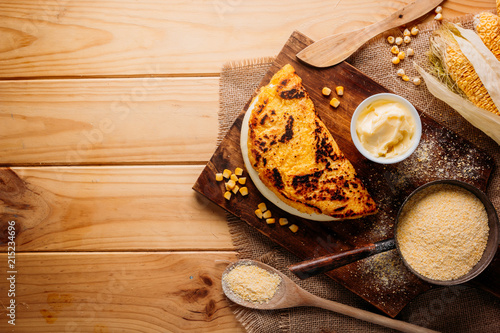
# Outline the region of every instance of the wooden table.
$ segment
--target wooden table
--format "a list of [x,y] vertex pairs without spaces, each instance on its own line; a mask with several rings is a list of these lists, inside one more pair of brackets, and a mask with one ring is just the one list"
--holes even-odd
[[[233,260],[236,256],[223,212],[190,188],[215,149],[218,127],[219,71],[226,61],[276,55],[293,30],[298,30],[315,39],[334,33],[365,26],[385,17],[412,0],[366,1],[244,1],[240,0],[130,1],[5,0],[0,3],[0,223],[1,230],[0,289],[0,332],[243,332],[220,289],[220,275],[226,265],[217,260]],[[444,18],[495,8],[495,0],[450,0],[443,3]],[[8,233],[9,221],[15,221],[15,263],[9,262]],[[8,323],[9,306],[15,299],[15,327]],[[421,21],[433,20],[431,15]]]

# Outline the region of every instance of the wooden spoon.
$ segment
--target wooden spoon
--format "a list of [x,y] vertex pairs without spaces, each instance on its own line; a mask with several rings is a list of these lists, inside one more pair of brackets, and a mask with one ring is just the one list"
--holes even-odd
[[440,4],[443,0],[417,0],[395,12],[383,20],[357,30],[332,35],[319,40],[298,53],[297,57],[304,62],[317,67],[328,67],[339,63],[344,60],[352,54],[368,40],[385,31],[402,25],[412,21],[422,16]]
[[[223,291],[230,300],[240,305],[250,308],[265,310],[279,309],[303,306],[309,306],[318,307],[372,323],[405,332],[420,332],[424,333],[437,332],[432,330],[418,326],[402,321],[397,320],[339,303],[321,298],[310,293],[301,288],[294,282],[279,271],[272,267],[261,262],[250,260],[238,260],[227,267],[222,276],[222,283]],[[236,265],[254,265],[277,275],[282,279],[275,294],[267,303],[254,303],[243,299],[236,295],[230,288],[224,278]]]

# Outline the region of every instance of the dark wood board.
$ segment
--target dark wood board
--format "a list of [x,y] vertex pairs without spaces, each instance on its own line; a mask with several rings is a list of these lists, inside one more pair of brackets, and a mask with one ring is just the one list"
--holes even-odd
[[[274,73],[287,63],[292,64],[312,99],[319,115],[330,131],[344,153],[352,163],[379,207],[379,213],[370,217],[354,220],[327,222],[315,222],[289,215],[270,203],[261,195],[248,177],[247,186],[250,194],[246,197],[235,195],[229,200],[223,198],[223,182],[216,182],[215,173],[244,166],[240,148],[240,131],[244,112],[250,104],[249,100],[208,163],[195,184],[193,189],[244,221],[281,246],[302,259],[307,259],[335,252],[343,251],[393,237],[394,220],[401,203],[415,188],[433,180],[448,178],[469,182],[484,191],[494,165],[493,159],[470,143],[423,114],[421,118],[423,127],[422,138],[418,148],[409,159],[394,165],[381,165],[369,161],[358,152],[351,140],[349,127],[351,116],[355,108],[362,100],[377,93],[389,91],[345,62],[330,68],[318,69],[299,62],[294,55],[313,41],[295,31],[289,39],[262,81],[261,86],[267,84]],[[411,299],[432,287],[419,279],[405,268],[395,250],[362,260],[327,273],[332,278],[385,313],[393,317],[397,315]],[[299,232],[293,233],[285,226],[267,224],[255,216],[254,212],[260,202],[266,202],[275,217],[287,217],[290,222],[299,226]],[[321,94],[322,87],[328,86],[333,89],[337,84],[345,87],[345,95],[339,98],[341,103],[337,110],[328,105],[330,99]]]

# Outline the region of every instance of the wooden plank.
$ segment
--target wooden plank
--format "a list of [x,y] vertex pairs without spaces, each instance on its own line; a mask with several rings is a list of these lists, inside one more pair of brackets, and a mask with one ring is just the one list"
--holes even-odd
[[[211,200],[243,220],[282,247],[304,260],[332,253],[337,253],[394,237],[393,231],[397,213],[405,198],[419,186],[434,180],[449,178],[468,182],[484,191],[494,165],[494,160],[478,148],[420,112],[422,124],[422,137],[416,151],[407,159],[400,163],[385,165],[369,161],[358,152],[350,137],[350,121],[356,106],[369,96],[389,91],[345,62],[329,68],[313,68],[297,60],[295,54],[313,42],[297,31],[291,37],[272,65],[260,85],[268,84],[274,74],[286,64],[291,64],[301,78],[304,87],[314,104],[316,112],[329,130],[346,157],[352,164],[378,206],[377,214],[358,219],[320,223],[291,215],[283,211],[262,196],[251,180],[246,183],[251,195],[244,198],[238,197],[226,201],[219,193],[221,186],[214,181],[214,174],[225,168],[234,170],[236,166],[244,164],[240,146],[240,135],[244,114],[240,114],[193,187]],[[326,274],[382,311],[394,317],[416,296],[429,289],[430,285],[419,279],[404,266],[396,250],[384,253],[384,260],[377,261],[380,256],[376,256],[341,267]],[[269,225],[257,218],[254,212],[258,204],[264,201],[275,218],[286,217],[290,222],[299,226],[298,232],[292,233],[288,228],[273,224]],[[322,87],[330,85],[332,81],[345,87],[346,94],[342,96],[340,106],[333,111],[328,99],[321,94]],[[345,183],[334,189],[347,196],[349,184]],[[296,135],[295,124],[292,133]]]
[[7,81],[0,81],[0,164],[7,165],[140,163],[198,162],[208,160],[216,146],[219,78],[138,78],[134,79],[115,79]]
[[[135,75],[150,74],[156,75],[196,73],[218,73],[222,64],[230,60],[276,55],[293,30],[298,30],[315,40],[333,33],[366,26],[387,16],[413,0],[387,0],[382,7],[378,0],[356,1],[305,1],[295,0],[270,2],[262,0],[253,1],[227,0],[204,1],[200,0],[172,2],[155,1],[125,2],[117,0],[93,1],[41,0],[35,3],[28,0],[5,0],[0,3],[0,63],[0,77],[7,78],[19,77]],[[459,15],[467,11],[477,11],[494,8],[495,0],[474,1],[473,6],[466,0],[450,0],[445,2],[443,14],[447,17]]]
[[153,250],[234,250],[223,210],[214,205],[191,189],[203,166],[128,166],[124,167],[48,167],[0,169],[0,250],[6,250],[7,221],[16,220],[17,251],[56,251]]
[[[160,253],[46,253],[42,254],[24,253],[16,254],[15,297],[8,297],[6,281],[2,284],[0,299],[3,305],[1,309],[0,331],[9,332],[13,329],[17,332],[146,332],[244,332],[242,326],[237,322],[221,289],[220,277],[227,264],[216,260],[235,260],[235,252]],[[15,311],[15,326],[9,325],[7,315],[9,301],[14,298],[17,305]],[[7,255],[2,253],[0,257],[1,277],[5,281]]]

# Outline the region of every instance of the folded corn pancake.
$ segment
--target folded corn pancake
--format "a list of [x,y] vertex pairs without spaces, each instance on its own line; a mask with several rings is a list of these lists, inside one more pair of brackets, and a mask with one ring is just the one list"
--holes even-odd
[[358,177],[352,165],[345,157],[330,133],[317,115],[312,101],[302,85],[302,81],[292,66],[287,64],[273,76],[270,83],[262,88],[252,102],[249,112],[247,149],[249,161],[263,183],[280,199],[288,205],[306,214],[323,214],[335,219],[348,219],[357,218],[375,213],[377,209],[375,203]]

